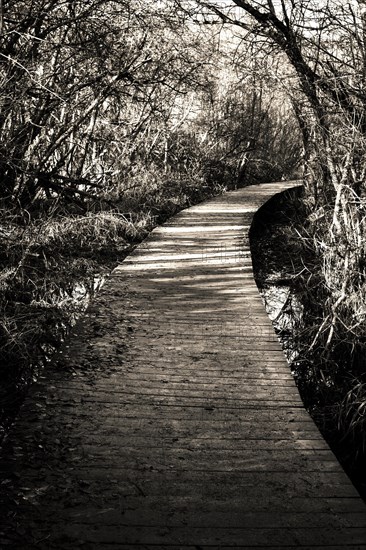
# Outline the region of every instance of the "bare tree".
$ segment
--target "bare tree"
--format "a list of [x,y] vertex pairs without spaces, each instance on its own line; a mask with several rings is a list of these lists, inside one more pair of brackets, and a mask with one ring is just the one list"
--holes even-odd
[[34,0],[30,5],[18,0],[4,3],[6,31],[1,39],[0,64],[1,77],[0,152],[1,197],[28,207],[35,200],[47,196],[81,197],[116,181],[118,175],[128,164],[128,155],[133,155],[140,135],[152,121],[167,118],[178,96],[186,94],[188,90],[201,85],[199,74],[203,61],[187,42],[187,35],[182,32],[182,22],[169,10],[156,10],[154,6],[137,0],[96,0],[86,3],[82,1]]

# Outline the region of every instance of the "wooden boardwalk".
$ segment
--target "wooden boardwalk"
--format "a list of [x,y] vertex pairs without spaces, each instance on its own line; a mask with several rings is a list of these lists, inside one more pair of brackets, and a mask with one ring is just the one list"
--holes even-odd
[[5,445],[2,460],[2,503],[0,547],[25,549],[84,550],[152,549],[193,550],[241,548],[250,549],[366,549],[366,508],[304,408],[280,346],[266,314],[253,277],[247,232],[256,209],[273,195],[295,184],[281,183],[247,187],[186,210],[155,230],[115,271],[60,355],[32,390]]

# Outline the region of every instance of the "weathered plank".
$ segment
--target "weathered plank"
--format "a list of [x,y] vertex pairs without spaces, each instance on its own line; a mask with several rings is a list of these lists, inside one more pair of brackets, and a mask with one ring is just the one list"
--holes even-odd
[[156,230],[113,272],[104,288],[55,361],[34,386],[3,449],[0,469],[3,479],[0,545],[13,548],[69,550],[79,548],[108,550],[120,548],[191,550],[242,548],[249,549],[366,549],[366,508],[305,409],[254,282],[247,234],[256,209],[273,195],[293,186],[294,182],[247,187],[184,211]]

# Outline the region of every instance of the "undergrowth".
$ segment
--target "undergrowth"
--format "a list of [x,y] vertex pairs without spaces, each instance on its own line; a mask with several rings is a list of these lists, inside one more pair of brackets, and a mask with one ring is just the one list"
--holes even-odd
[[152,228],[183,208],[221,192],[225,189],[219,182],[208,185],[200,178],[185,178],[144,170],[143,174],[129,180],[95,200],[91,199],[81,204],[67,203],[58,197],[53,201],[48,199],[34,206],[32,212],[2,207],[0,229],[0,432],[0,439],[13,419],[35,374],[35,368],[46,363],[65,337],[69,329],[87,306],[90,298],[106,276]]
[[[366,458],[366,326],[357,319],[357,310],[365,301],[358,302],[353,295],[345,297],[342,316],[337,317],[331,340],[328,344],[329,326],[326,322],[330,317],[331,289],[328,282],[331,274],[325,271],[324,255],[320,255],[316,240],[320,235],[314,233],[313,221],[297,192],[284,194],[281,199],[275,198],[261,210],[252,231],[252,242],[254,266],[258,285],[264,289],[267,285],[275,283],[279,286],[287,284],[291,296],[301,305],[301,316],[296,318],[288,305],[290,299],[283,305],[282,316],[292,318],[291,330],[283,330],[289,324],[278,318],[279,336],[290,351],[291,365],[304,403],[321,431],[362,496],[366,499],[366,472],[364,466]],[[332,276],[342,278],[342,273],[334,271]]]

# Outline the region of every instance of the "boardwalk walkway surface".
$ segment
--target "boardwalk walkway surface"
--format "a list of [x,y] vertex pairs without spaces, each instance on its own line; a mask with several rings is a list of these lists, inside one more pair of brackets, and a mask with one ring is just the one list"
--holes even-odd
[[4,448],[2,494],[5,529],[0,539],[3,548],[71,550],[165,549],[177,550],[287,548],[366,549],[366,507],[306,412],[261,301],[253,277],[247,233],[255,210],[268,199],[293,183],[252,186],[187,209],[156,230],[114,272],[61,355],[35,385]]

